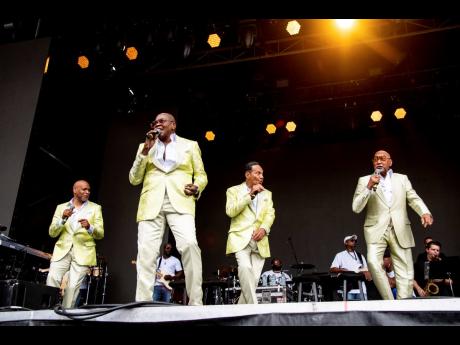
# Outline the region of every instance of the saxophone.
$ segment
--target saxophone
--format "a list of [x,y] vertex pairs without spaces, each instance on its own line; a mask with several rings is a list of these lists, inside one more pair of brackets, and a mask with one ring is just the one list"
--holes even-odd
[[424,289],[424,291],[427,296],[436,295],[439,293],[439,288],[437,284],[433,282],[433,279],[429,279]]
[[[427,296],[438,295],[439,293],[439,287],[434,281],[434,279],[428,279],[426,286],[425,285],[424,291]],[[434,256],[436,257],[433,257],[433,261],[441,261],[441,258],[437,257],[439,256]]]

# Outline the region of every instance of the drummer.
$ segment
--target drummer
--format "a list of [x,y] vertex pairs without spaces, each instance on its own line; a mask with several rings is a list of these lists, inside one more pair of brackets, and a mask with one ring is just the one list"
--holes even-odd
[[282,270],[282,261],[278,258],[274,257],[271,262],[272,270],[266,271],[261,275],[262,285],[265,286],[276,286],[278,285],[285,286],[288,284],[289,286],[292,284],[289,284],[292,280],[292,277]]

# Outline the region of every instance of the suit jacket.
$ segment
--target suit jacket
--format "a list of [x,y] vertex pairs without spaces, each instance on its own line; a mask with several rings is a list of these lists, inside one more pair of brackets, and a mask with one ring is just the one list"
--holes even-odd
[[388,205],[382,190],[379,185],[375,192],[366,193],[366,190],[370,175],[359,178],[353,199],[352,208],[354,212],[359,213],[367,206],[367,211],[364,226],[364,235],[367,243],[375,243],[379,241],[387,228],[391,219],[399,243],[402,248],[407,248],[414,247],[415,244],[408,216],[406,202],[420,216],[426,213],[430,213],[428,208],[412,187],[411,183],[406,175],[393,173],[391,178],[392,188],[392,204]]
[[[208,181],[201,156],[201,152],[197,142],[176,136],[177,161],[175,166],[168,172],[163,171],[160,165],[154,159],[157,145],[154,145],[146,156],[141,154],[144,144],[140,144],[137,153],[135,160],[129,174],[129,180],[132,185],[138,185],[143,182],[143,186],[140,198],[137,215],[137,222],[155,219],[160,212],[166,191],[172,205],[178,213],[195,215],[195,202],[200,196]],[[197,185],[199,193],[198,197],[192,196],[187,196],[184,192],[185,185],[190,183]]]
[[257,215],[251,205],[251,199],[248,192],[246,182],[241,184],[227,189],[226,214],[231,218],[231,222],[227,241],[226,254],[235,253],[245,248],[251,239],[253,232],[260,228],[264,228],[267,234],[257,244],[260,255],[265,258],[270,257],[270,253],[268,235],[275,218],[275,211],[273,207],[272,193],[266,189],[258,194],[258,206],[259,210]]
[[69,206],[68,202],[58,205],[54,214],[52,222],[49,228],[49,235],[54,238],[60,236],[55,245],[51,261],[58,261],[64,257],[70,250],[73,245],[76,262],[80,265],[93,266],[97,264],[96,252],[95,245],[96,247],[95,239],[102,239],[104,236],[103,220],[101,206],[95,203],[89,201],[81,211],[79,218],[86,218],[90,224],[94,229],[90,236],[86,228],[81,227],[79,223],[73,223],[69,220],[63,225],[61,225],[62,214]]

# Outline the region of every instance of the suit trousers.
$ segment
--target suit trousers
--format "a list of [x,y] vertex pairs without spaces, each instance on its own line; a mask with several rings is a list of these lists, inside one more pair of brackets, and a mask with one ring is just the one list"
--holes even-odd
[[46,284],[49,286],[60,288],[61,286],[62,280],[66,272],[69,271],[68,282],[67,286],[64,290],[64,293],[62,305],[65,308],[75,308],[77,298],[79,294],[81,285],[88,272],[88,266],[80,265],[75,261],[74,250],[73,252],[73,245],[70,250],[63,258],[58,261],[53,261],[51,262]]
[[381,296],[385,300],[393,300],[394,298],[386,273],[383,267],[383,256],[385,249],[389,246],[394,267],[397,292],[397,299],[411,298],[413,295],[413,282],[414,272],[412,254],[411,248],[401,248],[397,238],[391,221],[382,238],[376,243],[367,244],[368,265],[372,275],[375,284]]
[[258,250],[256,241],[251,239],[247,246],[242,250],[235,253],[236,258],[238,265],[238,275],[241,288],[241,293],[239,299],[238,304],[257,304],[256,290],[266,258],[261,257]]
[[189,305],[202,305],[203,292],[202,289],[202,267],[201,252],[197,242],[196,235],[195,220],[193,216],[189,214],[181,214],[176,211],[171,204],[166,193],[164,201],[159,214],[155,219],[146,221],[140,221],[138,225],[138,241],[137,274],[136,301],[152,301],[153,292],[155,280],[156,265],[156,261],[159,255],[165,228],[167,223],[172,231],[176,241],[177,248],[182,257],[185,279],[187,293],[189,297]]

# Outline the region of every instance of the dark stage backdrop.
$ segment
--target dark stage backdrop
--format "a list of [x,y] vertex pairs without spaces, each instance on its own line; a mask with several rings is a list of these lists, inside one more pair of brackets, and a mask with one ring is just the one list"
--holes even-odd
[[49,50],[50,38],[30,41],[0,46],[0,171],[1,190],[0,195],[0,223],[8,228],[7,235],[11,224],[30,136],[32,125],[34,118],[42,80],[46,57]]
[[[290,237],[299,261],[315,264],[319,272],[327,271],[335,254],[343,249],[343,239],[345,235],[356,233],[358,237],[358,250],[366,254],[363,232],[364,213],[357,215],[352,212],[351,204],[358,177],[372,172],[371,158],[377,149],[386,149],[392,155],[394,171],[408,175],[414,187],[433,213],[435,221],[434,226],[428,231],[422,228],[419,217],[411,209],[409,213],[416,242],[413,256],[422,251],[422,238],[430,233],[444,244],[443,251],[448,255],[459,255],[460,249],[459,216],[459,185],[455,182],[458,175],[459,162],[451,154],[455,139],[448,129],[430,125],[416,127],[409,118],[397,131],[376,130],[370,135],[358,135],[340,139],[301,141],[265,147],[227,147],[201,141],[201,134],[181,127],[180,113],[177,134],[199,141],[209,182],[197,205],[196,219],[198,240],[202,251],[204,279],[212,279],[218,267],[225,264],[236,264],[235,259],[224,256],[229,220],[225,213],[225,192],[228,187],[242,182],[244,177],[243,166],[248,160],[258,160],[264,168],[265,186],[272,191],[276,216],[270,237],[272,256],[281,257],[287,270],[294,262],[294,255],[287,241]],[[152,114],[142,114],[134,117],[113,122],[109,130],[102,175],[100,201],[103,206],[106,234],[105,239],[98,244],[99,252],[107,258],[109,271],[107,302],[121,303],[133,301],[135,293],[136,271],[130,260],[136,258],[137,225],[135,220],[141,186],[134,187],[129,184],[128,173]],[[264,268],[269,269],[269,259]]]

